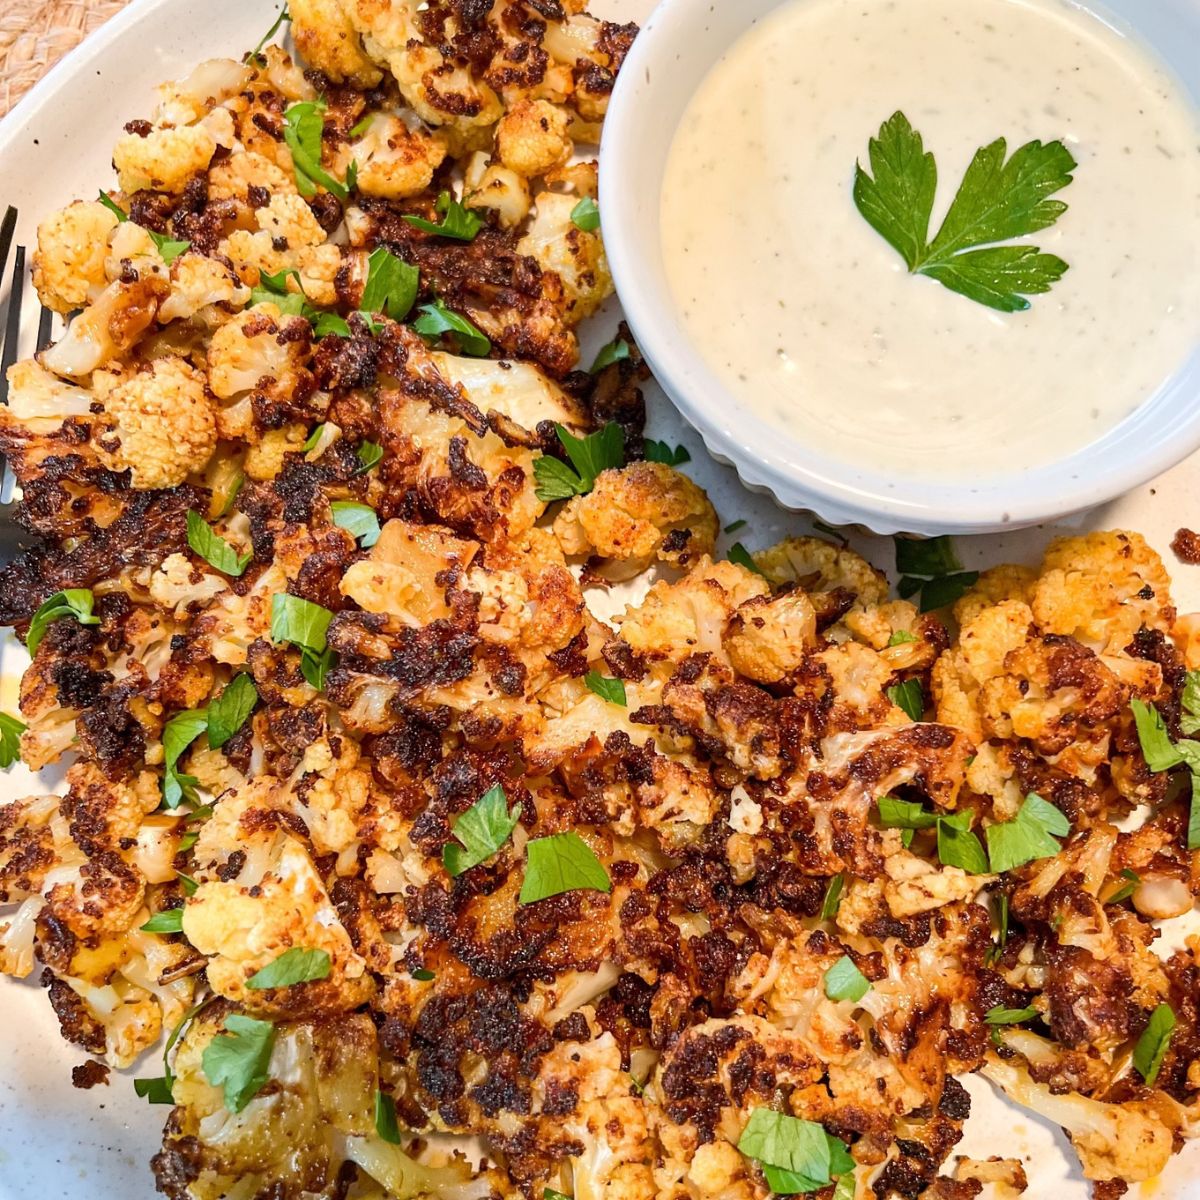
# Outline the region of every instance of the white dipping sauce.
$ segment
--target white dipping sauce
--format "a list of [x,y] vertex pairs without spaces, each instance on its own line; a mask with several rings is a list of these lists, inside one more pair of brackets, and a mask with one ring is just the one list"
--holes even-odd
[[[861,467],[940,481],[999,475],[1062,458],[1109,431],[1180,369],[1200,334],[1200,123],[1183,90],[1150,56],[1090,15],[1058,0],[790,0],[730,48],[690,102],[669,155],[662,198],[664,260],[671,287],[693,341],[714,370],[753,413],[816,451]],[[1030,310],[1006,316],[908,271],[899,255],[859,214],[852,197],[855,161],[868,168],[867,141],[896,109],[904,112],[937,160],[938,192],[929,237],[933,237],[976,148],[1004,136],[1010,153],[1030,139],[1062,140],[1078,161],[1073,183],[1054,196],[1070,206],[1054,226],[1020,240],[1062,257],[1071,267],[1048,294],[1030,296]]]

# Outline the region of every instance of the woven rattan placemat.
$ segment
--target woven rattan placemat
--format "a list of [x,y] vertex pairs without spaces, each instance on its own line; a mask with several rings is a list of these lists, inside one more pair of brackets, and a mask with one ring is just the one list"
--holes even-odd
[[87,35],[124,7],[129,0],[0,0],[0,116],[4,115],[62,56],[72,49]]

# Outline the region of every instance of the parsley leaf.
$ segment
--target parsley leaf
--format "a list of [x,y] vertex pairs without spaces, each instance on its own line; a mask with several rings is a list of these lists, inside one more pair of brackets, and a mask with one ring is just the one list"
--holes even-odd
[[1054,835],[1064,837],[1070,834],[1070,824],[1062,812],[1037,794],[1030,792],[1013,820],[989,826],[985,832],[992,873],[1002,873],[1038,859],[1051,857],[1061,851],[1061,845]]
[[187,542],[194,552],[216,569],[232,577],[240,577],[253,557],[252,551],[240,556],[233,546],[214,531],[201,515],[194,510],[189,509],[187,515]]
[[381,1140],[394,1145],[400,1144],[401,1136],[397,1120],[395,1104],[393,1097],[377,1089],[375,1093],[374,1116],[376,1131]]
[[849,1000],[857,1002],[870,990],[870,983],[848,955],[844,955],[825,972],[823,982],[825,994],[830,1000],[836,1001]]
[[152,933],[177,933],[182,932],[182,926],[183,910],[179,908],[161,910],[153,915],[149,920],[138,928],[142,931]]
[[584,676],[584,683],[590,691],[608,702],[621,706],[627,706],[627,699],[625,685],[621,679],[602,676],[598,671],[592,670]]
[[[152,230],[146,229],[145,231],[151,239],[167,267],[190,247],[191,243],[187,240],[176,240]],[[118,218],[121,223],[131,220],[129,216],[111,197],[101,190],[98,196],[98,201]]]
[[255,973],[246,982],[246,987],[253,990],[288,987],[305,982],[322,980],[328,977],[330,970],[330,956],[324,949],[314,948],[292,947]]
[[895,705],[903,710],[913,721],[918,722],[923,719],[925,703],[921,684],[918,679],[912,678],[885,689],[888,699]]
[[736,542],[729,549],[727,556],[728,561],[736,564],[761,576],[765,574],[756,563],[750,553],[741,542]]
[[377,247],[368,257],[368,274],[359,306],[365,313],[384,313],[395,321],[401,321],[407,316],[416,300],[419,282],[419,269],[382,247]]
[[267,1082],[269,1063],[276,1036],[275,1024],[234,1013],[226,1017],[224,1025],[225,1032],[215,1037],[203,1051],[201,1062],[205,1076],[214,1087],[222,1087],[226,1109],[239,1114]]
[[1132,1056],[1134,1066],[1142,1076],[1147,1086],[1153,1086],[1156,1081],[1176,1024],[1176,1015],[1167,1003],[1160,1003],[1152,1013],[1146,1027],[1136,1042]]
[[207,711],[207,733],[210,747],[217,750],[224,745],[238,732],[257,704],[259,697],[252,677],[244,672],[236,675],[217,697],[209,705]]
[[985,1014],[984,1019],[987,1024],[995,1026],[1015,1024],[1037,1017],[1040,1012],[1035,1008],[1013,1009],[998,1005],[992,1008]]
[[421,306],[420,315],[413,323],[413,329],[423,337],[436,338],[448,332],[455,337],[462,352],[468,356],[481,357],[488,355],[491,349],[491,343],[487,336],[466,318],[448,309],[441,299],[435,299],[432,303]]
[[431,981],[436,978],[435,972],[426,968],[416,968],[410,972],[411,978],[418,981],[425,982]]
[[929,612],[950,606],[964,595],[979,580],[979,572],[969,571],[925,581],[921,587],[919,607],[921,612]]
[[927,811],[919,802],[902,800],[889,796],[885,796],[876,801],[881,823],[885,828],[898,828],[908,830],[919,830],[935,826],[938,820],[937,814]]
[[379,113],[368,113],[357,122],[349,131],[349,136],[353,139],[357,139],[363,136],[368,130]]
[[155,1077],[153,1078],[135,1078],[133,1081],[135,1093],[139,1098],[144,1098],[151,1104],[174,1104],[174,1100],[171,1087],[166,1077]]
[[572,1200],[572,1198],[563,1193],[549,1187],[545,1187],[543,1191],[543,1196],[542,1200]]
[[307,600],[284,593],[276,593],[272,599],[271,639],[277,643],[289,643],[301,649],[301,674],[318,691],[323,690],[326,676],[334,661],[334,652],[326,646],[326,632],[333,615],[331,611]]
[[958,599],[978,581],[979,573],[972,571],[963,571],[952,542],[948,536],[925,539],[894,536],[896,567],[900,577],[896,590],[903,599],[920,593],[919,606],[923,613],[948,606]]
[[163,1061],[164,1073],[163,1077],[138,1079],[134,1080],[135,1094],[153,1104],[173,1104],[173,1086],[175,1078],[169,1062],[169,1055],[186,1027],[202,1009],[212,1002],[215,996],[210,996],[186,1011],[167,1039],[163,1051]]
[[20,737],[27,727],[26,724],[6,713],[0,712],[0,768],[7,769],[20,760]]
[[836,917],[844,887],[845,877],[840,873],[830,878],[823,899],[820,915],[820,920],[832,920]]
[[206,709],[180,711],[166,723],[162,732],[162,743],[164,755],[163,804],[169,809],[176,808],[184,799],[193,800],[198,781],[192,776],[179,774],[176,769],[179,758],[208,726],[208,715]]
[[882,125],[876,138],[870,139],[868,153],[873,177],[857,164],[853,198],[861,214],[902,256],[910,272],[932,277],[949,289],[996,310],[1011,313],[1029,309],[1027,296],[1047,292],[1069,268],[1066,262],[1031,245],[995,245],[1050,227],[1068,207],[1050,196],[1071,183],[1076,162],[1062,142],[1030,141],[1007,157],[1007,143],[1002,137],[976,151],[936,237],[927,240],[937,183],[935,159],[902,112],[897,112]]
[[953,814],[940,817],[937,824],[937,849],[940,862],[945,865],[955,866],[971,874],[988,874],[988,860],[978,836],[970,830],[975,815],[971,809],[965,809]]
[[450,876],[457,877],[469,869],[484,862],[498,852],[509,839],[520,818],[522,806],[518,803],[509,810],[506,793],[501,785],[495,785],[451,823],[451,832],[460,844],[448,843],[443,846],[443,863]]
[[383,449],[379,444],[364,440],[357,448],[357,455],[360,465],[357,473],[362,474],[368,472],[383,459]]
[[91,589],[66,589],[52,595],[39,606],[32,619],[26,638],[26,646],[30,656],[34,655],[50,624],[64,617],[72,617],[83,625],[97,625],[101,622],[93,613],[94,598]]
[[473,241],[485,222],[474,212],[467,209],[447,191],[441,191],[438,196],[434,208],[442,217],[441,222],[435,222],[413,215],[404,215],[403,220],[415,228],[431,234],[467,242]]
[[114,215],[117,217],[119,224],[129,220],[129,215],[109,195],[100,189],[98,196],[98,201]]
[[368,549],[378,542],[381,531],[376,511],[368,505],[353,501],[333,501],[330,506],[335,525],[348,531],[357,539],[362,548]]
[[326,171],[321,164],[324,126],[325,101],[318,100],[298,102],[284,112],[284,140],[292,156],[296,183],[301,196],[311,199],[316,193],[317,185],[322,186],[345,204],[349,196],[349,189]]
[[672,447],[667,443],[650,439],[644,439],[644,456],[647,461],[665,464],[672,467],[681,465],[691,461],[691,454],[683,445]]
[[576,227],[585,232],[593,232],[600,228],[600,215],[598,205],[593,198],[585,196],[574,206],[570,214],[570,219]]
[[827,538],[839,544],[844,548],[849,547],[849,539],[837,528],[832,526],[827,523],[815,518],[811,519],[814,530],[822,534]]
[[993,967],[1000,959],[1007,942],[1009,926],[1009,904],[1008,897],[1005,893],[1001,892],[996,895],[997,938],[990,947],[985,957],[985,966]]
[[746,519],[738,519],[725,526],[723,532],[727,534],[733,533],[745,527],[748,523]]
[[897,630],[891,636],[887,644],[888,648],[910,643],[914,643],[918,640],[912,633],[902,630]]
[[559,423],[555,427],[557,436],[575,470],[554,457],[544,454],[533,463],[536,483],[535,493],[540,500],[548,502],[585,494],[591,491],[599,474],[604,470],[623,466],[625,461],[624,433],[616,423],[609,422],[600,430],[579,439]]
[[1111,894],[1104,898],[1103,903],[1108,904],[1121,903],[1131,897],[1141,881],[1139,875],[1134,871],[1128,868],[1123,868],[1120,873],[1120,877],[1124,882],[1115,889]]
[[737,1144],[738,1151],[761,1164],[768,1185],[774,1193],[783,1195],[817,1191],[829,1185],[834,1177],[853,1172],[855,1164],[844,1143],[828,1134],[819,1124],[764,1108],[756,1108],[752,1112]]
[[1186,672],[1185,683],[1181,697],[1182,712],[1180,718],[1180,725],[1183,733],[1189,735],[1200,732],[1200,670],[1194,670]]
[[247,63],[254,62],[265,62],[261,53],[262,49],[276,34],[284,22],[292,20],[286,4],[281,10],[275,20],[253,50],[247,53],[243,61]]
[[631,347],[623,338],[619,338],[602,347],[588,372],[594,375],[615,363],[631,359]]
[[519,895],[519,903],[524,905],[569,891],[582,889],[610,892],[612,886],[610,877],[597,856],[578,834],[568,831],[529,841],[526,848],[527,861],[525,875]]
[[1172,743],[1164,721],[1157,708],[1134,697],[1130,703],[1143,756],[1151,771],[1156,773],[1171,769],[1184,761],[1183,756]]

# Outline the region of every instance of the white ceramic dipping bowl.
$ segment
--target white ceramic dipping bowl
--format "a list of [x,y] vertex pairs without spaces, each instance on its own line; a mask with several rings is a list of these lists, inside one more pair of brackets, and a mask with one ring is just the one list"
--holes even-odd
[[[926,535],[994,532],[1052,520],[1099,505],[1158,475],[1200,447],[1200,328],[1191,358],[1171,380],[1107,435],[1071,456],[1045,466],[956,484],[891,477],[826,456],[799,437],[760,419],[707,366],[680,317],[669,286],[662,255],[660,205],[665,166],[678,123],[695,91],[725,49],[782,0],[662,0],[636,39],[621,71],[605,122],[601,152],[600,201],[607,252],[622,305],[642,351],[663,387],[718,460],[734,465],[746,486],[771,493],[784,508],[809,510],[833,524],[861,524],[878,533],[907,532]],[[1194,103],[1200,108],[1200,0],[1087,0],[1079,5],[1149,48],[1179,79]]]

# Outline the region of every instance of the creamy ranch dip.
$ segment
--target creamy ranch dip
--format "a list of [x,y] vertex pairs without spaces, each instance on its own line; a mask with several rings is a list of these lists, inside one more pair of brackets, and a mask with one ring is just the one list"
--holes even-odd
[[[1200,335],[1200,122],[1183,89],[1144,52],[1091,15],[1059,0],[790,0],[731,47],[692,99],[671,147],[662,196],[664,259],[673,294],[701,354],[754,414],[824,454],[871,469],[946,481],[1002,474],[1062,458],[1108,432],[1178,370]],[[867,166],[867,141],[896,109],[904,112],[937,159],[938,179],[932,238],[976,148],[1004,136],[1010,153],[1028,140],[1063,141],[1078,161],[1073,183],[1056,195],[1070,207],[1054,226],[1022,239],[1069,262],[1066,276],[1022,313],[1004,315],[907,271],[899,255],[861,216],[852,198],[855,161]]]

